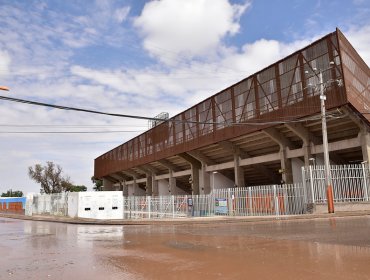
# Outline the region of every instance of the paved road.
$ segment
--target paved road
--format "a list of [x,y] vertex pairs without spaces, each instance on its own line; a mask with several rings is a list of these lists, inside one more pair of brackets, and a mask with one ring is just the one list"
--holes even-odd
[[0,279],[182,279],[295,279],[370,279],[370,215],[360,217],[328,218],[323,219],[219,224],[154,225],[122,226],[81,225],[19,220],[0,218]]

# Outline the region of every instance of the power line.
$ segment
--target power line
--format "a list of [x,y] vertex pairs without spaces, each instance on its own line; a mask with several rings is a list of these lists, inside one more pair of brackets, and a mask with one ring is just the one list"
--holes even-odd
[[[15,98],[3,96],[0,96],[0,100],[4,100],[13,102],[26,104],[46,107],[58,109],[62,110],[82,112],[96,114],[118,117],[127,118],[158,121],[162,122],[183,123],[211,125],[223,125],[227,126],[236,125],[255,125],[276,124],[280,124],[296,122],[302,122],[312,120],[319,120],[322,116],[315,116],[297,120],[293,120],[289,119],[287,120],[267,121],[265,120],[261,121],[257,121],[239,122],[237,123],[225,121],[221,122],[215,122],[211,121],[209,122],[185,120],[178,120],[174,118],[167,120],[157,118],[141,116],[124,114],[110,113],[100,111],[84,109],[80,108],[65,106],[33,101]],[[330,117],[336,118],[340,118],[342,116],[331,115],[333,116],[327,115]]]

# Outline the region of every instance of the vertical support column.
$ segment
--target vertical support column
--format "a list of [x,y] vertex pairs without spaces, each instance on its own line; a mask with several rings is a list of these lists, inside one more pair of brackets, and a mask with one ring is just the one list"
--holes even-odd
[[304,153],[304,165],[309,167],[310,163],[309,159],[312,157],[311,150],[310,142],[308,141],[303,141],[303,148],[302,146]]
[[155,177],[155,175],[156,174],[152,173],[152,195],[154,196],[158,196],[159,194],[158,186],[158,182]]
[[122,181],[122,186],[123,190],[122,188],[123,194],[123,196],[126,197],[128,196],[128,187],[125,180]]
[[104,178],[103,179],[103,190],[106,191],[110,191],[114,190],[114,187],[112,182]]
[[368,162],[370,165],[370,135],[368,131],[364,128],[363,128],[359,134],[359,136],[361,140],[361,144],[363,159],[364,163],[365,161]]
[[152,184],[152,176],[151,174],[147,174],[146,177],[146,194],[147,196],[151,196],[153,191]]
[[170,168],[169,171],[169,193],[170,195],[174,195],[175,193],[176,182],[176,178],[174,177],[173,176],[173,172]]
[[192,194],[195,195],[199,195],[200,193],[199,175],[200,169],[195,164],[191,164],[191,173],[192,183],[191,181],[192,187]]
[[241,166],[240,168],[240,158],[238,153],[234,153],[234,167],[235,185],[238,187],[245,187],[244,175],[244,171],[243,170]]
[[280,154],[282,173],[282,180],[283,180],[285,184],[292,184],[293,182],[293,176],[291,159],[288,159],[286,155],[286,151],[287,147],[282,145],[281,146],[280,150]]
[[210,175],[206,170],[207,165],[206,164],[202,162],[201,164],[200,175],[200,185],[202,186],[201,193],[204,194],[210,194],[211,190],[210,179]]
[[136,181],[136,177],[134,177],[133,182],[134,180],[133,185],[133,195],[136,196],[138,195],[138,185]]

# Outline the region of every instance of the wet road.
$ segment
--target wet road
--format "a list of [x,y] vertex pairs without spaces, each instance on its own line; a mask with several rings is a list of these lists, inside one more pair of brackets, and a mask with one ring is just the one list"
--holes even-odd
[[111,226],[79,225],[17,220],[0,218],[0,279],[172,279],[295,279],[370,279],[370,216],[308,220],[236,223],[213,225],[153,226]]

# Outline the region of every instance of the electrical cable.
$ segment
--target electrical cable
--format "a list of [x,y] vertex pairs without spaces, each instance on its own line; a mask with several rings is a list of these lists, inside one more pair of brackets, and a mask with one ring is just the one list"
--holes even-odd
[[[265,121],[255,122],[257,121],[249,122],[239,122],[237,123],[225,121],[223,122],[208,122],[185,120],[177,120],[174,118],[167,120],[165,120],[158,118],[149,117],[133,115],[110,113],[99,111],[59,105],[55,105],[46,103],[27,100],[3,96],[0,96],[0,100],[3,100],[20,103],[48,107],[62,110],[75,111],[96,114],[118,117],[138,119],[147,120],[151,120],[164,122],[196,124],[213,125],[223,125],[227,126],[236,125],[255,125],[276,124],[280,124],[298,122],[302,122],[312,120],[317,120],[321,118],[321,116],[308,117],[303,119],[295,120],[287,120],[269,121]],[[332,115],[328,114],[328,119]]]

